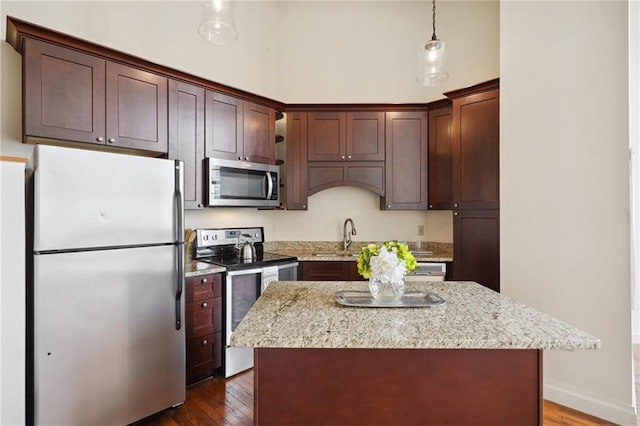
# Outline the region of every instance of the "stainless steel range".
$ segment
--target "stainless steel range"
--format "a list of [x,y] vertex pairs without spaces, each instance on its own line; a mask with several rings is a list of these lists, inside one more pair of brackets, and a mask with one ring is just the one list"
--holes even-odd
[[[297,271],[298,263],[296,257],[264,252],[264,231],[262,227],[236,228],[196,229],[195,258],[201,261],[226,267],[223,291],[224,311],[223,337],[225,348],[223,355],[223,367],[226,378],[253,367],[253,348],[236,348],[230,347],[231,334],[270,282],[297,280]],[[254,250],[249,251],[247,245],[252,245]]]

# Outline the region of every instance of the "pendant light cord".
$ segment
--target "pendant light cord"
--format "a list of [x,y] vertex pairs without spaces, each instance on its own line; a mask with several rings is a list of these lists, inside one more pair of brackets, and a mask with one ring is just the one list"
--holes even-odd
[[432,40],[437,40],[436,31],[436,25],[435,21],[436,17],[436,4],[435,0],[433,0],[432,3],[432,13],[433,33],[431,41]]

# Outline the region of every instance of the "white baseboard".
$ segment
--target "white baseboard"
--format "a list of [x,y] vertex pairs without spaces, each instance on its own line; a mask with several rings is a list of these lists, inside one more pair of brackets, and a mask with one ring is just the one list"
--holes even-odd
[[544,399],[551,401],[588,414],[623,426],[635,426],[637,423],[635,410],[633,406],[614,401],[606,400],[601,396],[573,390],[552,381],[545,380],[544,387]]

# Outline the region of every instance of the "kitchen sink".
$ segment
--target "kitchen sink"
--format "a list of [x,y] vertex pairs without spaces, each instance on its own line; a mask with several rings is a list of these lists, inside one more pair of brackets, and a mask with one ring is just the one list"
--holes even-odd
[[358,257],[359,253],[347,251],[328,251],[324,252],[316,252],[312,253],[313,256],[322,257]]

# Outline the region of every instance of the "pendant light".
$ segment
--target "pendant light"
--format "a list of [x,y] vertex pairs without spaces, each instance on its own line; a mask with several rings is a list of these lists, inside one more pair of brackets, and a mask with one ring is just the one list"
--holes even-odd
[[231,0],[207,0],[203,2],[203,17],[198,29],[200,35],[210,42],[217,44],[225,44],[233,42],[237,39],[237,32],[234,25],[231,4]]
[[436,33],[436,26],[435,22],[436,12],[436,5],[435,0],[433,0],[432,12],[433,32],[432,38],[419,50],[419,70],[418,83],[427,86],[433,86],[440,82],[449,78],[445,68],[445,43],[437,38]]

